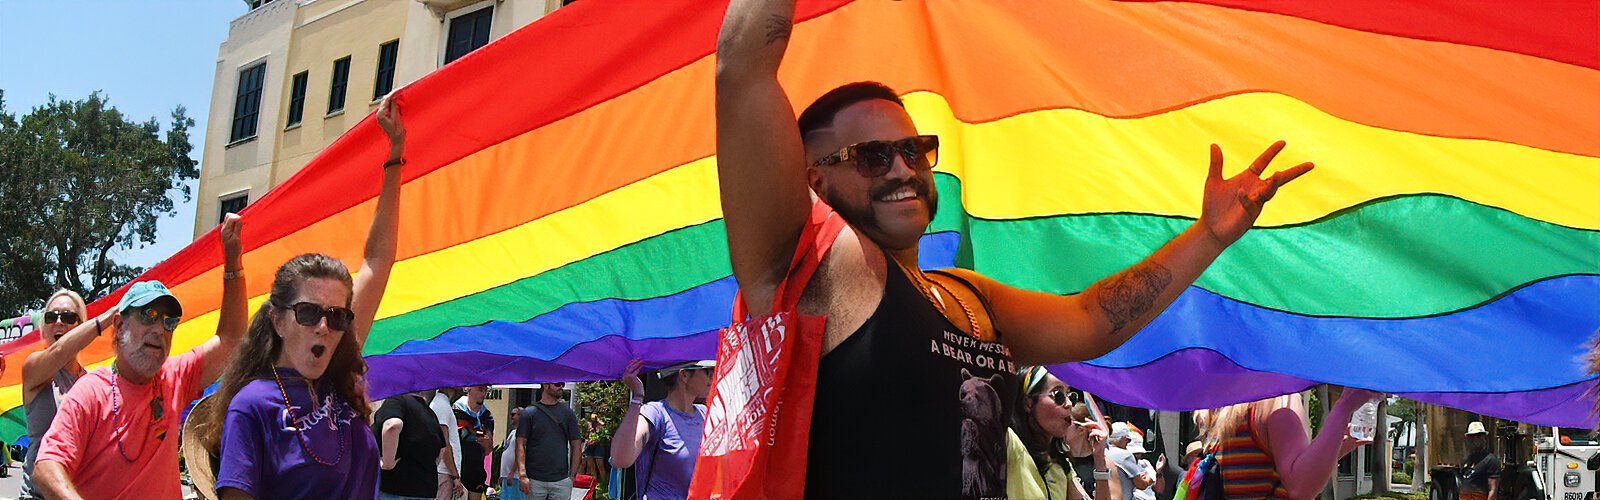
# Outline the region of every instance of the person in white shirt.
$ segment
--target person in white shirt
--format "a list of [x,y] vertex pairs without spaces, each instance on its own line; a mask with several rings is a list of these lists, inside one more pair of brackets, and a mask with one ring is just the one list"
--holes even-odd
[[[1137,443],[1132,438],[1137,435],[1129,424],[1121,421],[1112,424],[1106,455],[1109,460],[1117,466],[1116,476],[1120,479],[1123,500],[1146,500],[1145,497],[1136,496],[1138,490],[1148,490],[1156,484],[1154,472],[1141,465],[1135,455],[1144,452],[1142,435]],[[1154,499],[1153,490],[1149,499]]]
[[522,500],[525,496],[520,489],[514,469],[517,448],[518,428],[523,409],[519,407],[514,407],[508,411],[510,431],[505,439],[500,458],[499,480],[498,491],[500,500]]
[[437,467],[438,479],[438,487],[437,500],[460,500],[464,495],[466,490],[460,479],[460,469],[461,451],[457,420],[451,402],[459,396],[460,388],[440,388],[428,405],[436,416],[445,435],[447,444],[445,449],[441,451],[440,459]]

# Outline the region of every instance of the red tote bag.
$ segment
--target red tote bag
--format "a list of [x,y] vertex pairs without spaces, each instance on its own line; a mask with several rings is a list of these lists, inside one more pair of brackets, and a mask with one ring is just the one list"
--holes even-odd
[[772,314],[747,319],[742,296],[735,298],[733,324],[721,332],[712,390],[708,397],[705,427],[689,493],[691,499],[786,499],[803,497],[810,420],[825,317],[799,315],[795,309],[807,283],[846,224],[824,202],[815,202],[785,279],[776,289]]

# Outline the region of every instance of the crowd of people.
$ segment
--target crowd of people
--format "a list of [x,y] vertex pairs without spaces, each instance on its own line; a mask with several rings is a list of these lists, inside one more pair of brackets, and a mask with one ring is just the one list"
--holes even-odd
[[[717,170],[733,274],[754,314],[768,313],[815,205],[821,202],[848,223],[799,301],[799,313],[826,317],[804,476],[806,495],[817,498],[1045,498],[1148,500],[1180,486],[1167,478],[1168,458],[1145,449],[1145,429],[1104,419],[1043,366],[1098,357],[1120,346],[1155,317],[1248,229],[1278,189],[1313,168],[1305,163],[1262,178],[1283,143],[1274,144],[1234,178],[1222,176],[1223,152],[1213,145],[1199,220],[1144,260],[1069,297],[1018,289],[969,270],[921,271],[918,244],[939,204],[931,171],[938,159],[939,138],[919,132],[895,90],[876,82],[849,83],[828,91],[796,116],[777,75],[792,26],[795,0],[733,0],[727,12],[716,48]],[[580,470],[631,466],[637,499],[685,499],[694,470],[713,376],[710,360],[655,370],[668,394],[645,402],[642,360],[628,361],[621,378],[631,395],[609,446],[585,444],[584,431],[596,425],[561,402],[562,385],[544,384],[533,403],[505,414],[505,448],[495,450],[496,418],[485,406],[486,387],[444,388],[392,396],[375,406],[366,394],[363,349],[394,263],[406,132],[394,96],[383,100],[375,116],[391,144],[359,274],[319,253],[300,254],[277,268],[266,302],[249,315],[241,256],[243,219],[229,215],[219,232],[225,260],[216,335],[185,354],[167,357],[184,307],[160,281],[133,282],[115,308],[91,319],[80,296],[65,290],[47,299],[41,332],[46,348],[28,356],[23,368],[23,398],[31,447],[23,465],[25,498],[179,498],[178,416],[211,382],[220,380],[215,403],[193,416],[209,422],[199,440],[212,448],[214,473],[216,498],[344,498],[429,499],[482,498],[493,489],[502,499],[568,499]],[[1379,395],[1351,388],[1333,405],[1320,435],[1309,435],[1304,404],[1292,395],[1201,412],[1201,438],[1186,446],[1177,468],[1213,463],[1225,497],[1312,498],[1331,479],[1337,460],[1360,444],[1343,432],[1354,410]],[[109,329],[117,355],[111,369],[86,372],[76,355]]]

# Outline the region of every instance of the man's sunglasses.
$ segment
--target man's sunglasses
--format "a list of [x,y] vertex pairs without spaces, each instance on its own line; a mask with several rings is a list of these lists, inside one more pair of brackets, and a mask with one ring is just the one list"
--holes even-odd
[[81,321],[79,315],[75,312],[64,312],[48,311],[43,314],[43,319],[45,324],[57,323],[58,322],[70,325],[78,324]]
[[815,162],[813,166],[824,166],[853,161],[859,174],[868,178],[880,177],[887,174],[892,168],[895,158],[900,156],[913,170],[930,170],[937,164],[938,137],[934,135],[919,135],[892,141],[870,141],[854,144],[841,149]]
[[148,325],[161,324],[167,331],[175,331],[181,319],[177,316],[170,315],[155,308],[147,308],[138,309],[133,315],[137,319],[144,325]]
[[348,308],[335,306],[325,307],[319,304],[308,302],[300,302],[287,307],[278,305],[278,309],[293,310],[296,323],[305,326],[315,326],[326,317],[328,329],[344,332],[348,331],[354,318],[354,312]]
[[1066,406],[1070,403],[1077,403],[1077,398],[1076,394],[1067,392],[1059,388],[1056,388],[1045,394],[1056,406]]

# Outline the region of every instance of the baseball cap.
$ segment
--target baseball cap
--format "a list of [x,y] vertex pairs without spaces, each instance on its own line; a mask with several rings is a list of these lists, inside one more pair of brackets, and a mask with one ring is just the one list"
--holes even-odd
[[1487,434],[1486,428],[1483,423],[1479,422],[1470,422],[1466,434],[1467,436],[1482,434]]
[[1128,436],[1130,440],[1126,449],[1131,452],[1136,454],[1149,452],[1143,447],[1144,441],[1143,434],[1136,426],[1128,425],[1129,431]]
[[1130,431],[1128,424],[1125,422],[1113,422],[1108,437],[1108,441],[1122,438],[1129,437]]
[[169,302],[177,316],[181,317],[183,313],[180,302],[168,289],[162,282],[154,280],[135,282],[130,286],[115,308],[119,313],[131,308],[144,307],[158,301],[164,300]]
[[685,370],[706,369],[715,367],[715,360],[703,360],[701,361],[692,361],[675,364],[658,370],[658,377],[663,378],[670,376],[676,375],[678,371]]

